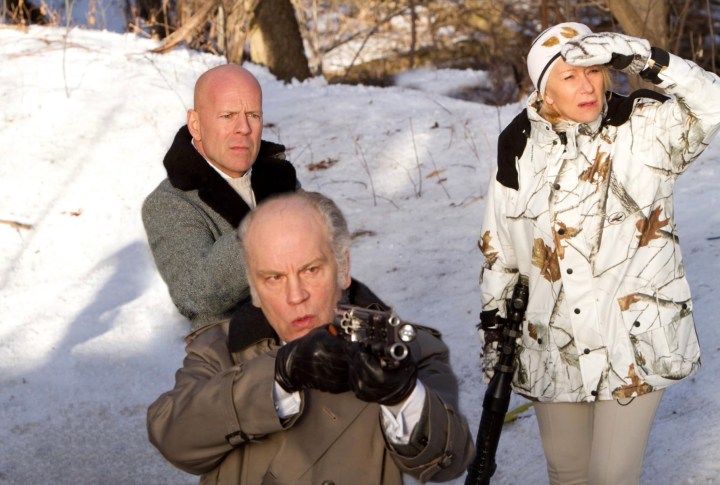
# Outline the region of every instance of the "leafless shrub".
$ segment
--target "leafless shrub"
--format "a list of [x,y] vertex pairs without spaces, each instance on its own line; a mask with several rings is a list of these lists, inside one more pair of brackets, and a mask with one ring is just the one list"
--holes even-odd
[[47,7],[44,2],[40,2],[27,0],[3,0],[1,9],[2,13],[2,18],[6,21],[11,24],[25,27],[30,24],[47,25],[52,23],[47,14]]
[[[452,96],[500,105],[517,100],[531,89],[526,73],[524,56],[532,39],[548,25],[569,20],[583,21],[596,30],[619,30],[628,17],[626,10],[649,2],[629,2],[622,0],[593,0],[576,2],[549,0],[292,0],[312,73],[325,76],[331,82],[340,82],[391,85],[395,74],[411,68],[422,67],[474,69],[488,72],[491,86],[464,89]],[[183,43],[195,49],[218,54],[239,51],[241,59],[254,9],[261,0],[126,0],[122,3],[128,31],[163,40],[165,50]],[[720,54],[715,47],[720,18],[720,0],[653,0],[655,6],[662,5],[667,26],[660,29],[647,22],[662,22],[662,18],[640,18],[648,32],[659,32],[662,38],[652,41],[715,72]],[[67,13],[55,5],[75,3],[46,0],[3,0],[0,11],[5,22],[20,27],[35,24],[61,25]],[[85,17],[89,27],[102,25],[104,1],[89,0]]]
[[361,165],[363,169],[366,173],[368,177],[370,184],[371,191],[373,200],[373,205],[377,207],[377,195],[375,189],[372,173],[368,162],[363,150],[360,140],[359,136],[353,137],[353,141],[355,148],[356,153],[360,159]]

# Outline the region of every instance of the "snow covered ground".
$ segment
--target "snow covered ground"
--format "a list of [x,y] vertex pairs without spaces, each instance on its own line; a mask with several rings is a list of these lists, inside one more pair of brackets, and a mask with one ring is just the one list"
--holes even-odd
[[[223,59],[180,49],[162,56],[148,53],[154,43],[128,35],[97,31],[32,28],[28,32],[0,29],[0,212],[0,434],[0,483],[191,484],[198,480],[169,466],[148,442],[145,429],[145,408],[162,392],[170,388],[184,353],[182,338],[190,326],[176,312],[152,263],[140,219],[140,203],[165,175],[161,160],[192,101],[192,87],[197,76]],[[461,381],[461,405],[475,434],[480,416],[482,395],[475,325],[480,308],[477,281],[481,260],[476,243],[499,131],[522,107],[518,104],[495,108],[443,96],[472,77],[482,83],[483,73],[436,71],[401,81],[415,89],[331,85],[320,79],[284,85],[258,66],[249,66],[264,86],[265,138],[285,144],[305,188],[327,193],[340,204],[357,236],[353,243],[353,273],[396,307],[401,318],[438,327],[452,350],[453,365]],[[720,291],[716,290],[720,264],[720,143],[716,141],[681,180],[676,192],[677,214],[705,363],[698,376],[669,389],[660,407],[647,452],[643,485],[720,483],[719,409],[720,383]],[[544,461],[532,409],[503,431],[494,484],[546,483]],[[525,401],[515,396],[511,407]]]

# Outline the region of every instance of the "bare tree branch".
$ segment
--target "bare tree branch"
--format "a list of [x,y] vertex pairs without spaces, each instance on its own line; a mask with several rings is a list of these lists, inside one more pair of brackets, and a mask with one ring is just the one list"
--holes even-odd
[[163,44],[150,51],[154,53],[164,53],[173,49],[183,41],[190,43],[193,35],[210,19],[214,16],[219,4],[214,1],[212,2],[206,2],[201,9],[196,12],[181,26],[174,32],[164,40]]

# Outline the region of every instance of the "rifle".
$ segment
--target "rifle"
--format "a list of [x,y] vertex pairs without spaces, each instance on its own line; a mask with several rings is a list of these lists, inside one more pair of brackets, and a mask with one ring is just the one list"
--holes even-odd
[[415,339],[417,332],[413,325],[403,321],[392,311],[373,310],[353,305],[339,304],[336,309],[333,324],[329,327],[330,331],[351,342],[359,342],[372,353],[379,357],[383,365],[391,368],[396,366],[409,355],[409,349],[407,345]]
[[506,302],[507,307],[507,319],[503,326],[503,340],[500,348],[501,352],[498,362],[495,367],[495,373],[491,379],[485,394],[483,402],[483,410],[476,440],[476,454],[468,469],[465,485],[487,485],[496,469],[495,458],[504,421],[509,405],[511,394],[511,385],[514,372],[514,362],[516,350],[516,339],[521,333],[521,326],[527,306],[529,290],[527,277],[521,274],[518,281],[513,289],[512,297]]

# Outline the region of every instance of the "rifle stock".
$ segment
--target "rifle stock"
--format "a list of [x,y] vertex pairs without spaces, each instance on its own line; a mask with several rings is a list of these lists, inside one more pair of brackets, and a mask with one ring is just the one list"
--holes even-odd
[[483,402],[483,410],[476,439],[476,454],[468,469],[465,485],[486,485],[490,483],[490,479],[497,468],[495,458],[506,413],[508,409],[511,396],[511,386],[514,370],[514,362],[516,350],[516,339],[520,334],[521,328],[528,302],[528,278],[521,274],[513,290],[512,298],[507,301],[507,313],[508,317],[503,329],[503,338],[500,358],[495,368],[495,372],[486,390]]

